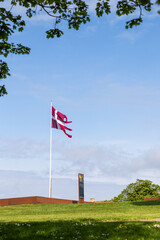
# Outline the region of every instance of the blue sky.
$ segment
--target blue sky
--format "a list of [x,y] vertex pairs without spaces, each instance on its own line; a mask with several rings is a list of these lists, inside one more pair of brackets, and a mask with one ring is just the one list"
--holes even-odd
[[[1,114],[0,121],[0,198],[37,195],[48,196],[49,150],[50,118],[50,101],[52,100],[55,108],[67,115],[69,120],[73,121],[70,126],[73,130],[73,138],[69,139],[60,131],[53,129],[53,197],[78,199],[77,184],[77,172],[85,173],[85,200],[93,197],[97,200],[110,199],[118,194],[128,184],[138,178],[151,180],[155,183],[160,184],[160,88],[160,74],[159,67],[160,57],[159,44],[160,40],[159,27],[159,16],[155,10],[149,15],[144,14],[144,21],[142,25],[130,30],[125,30],[125,21],[131,18],[118,18],[114,13],[101,19],[96,18],[91,9],[91,22],[81,27],[79,31],[69,30],[63,25],[65,33],[60,39],[47,40],[44,32],[53,25],[53,19],[39,15],[32,20],[27,20],[27,25],[23,33],[16,33],[11,41],[19,42],[32,48],[29,56],[20,56],[10,55],[7,60],[11,70],[12,77],[4,81],[8,91],[8,95],[0,99],[0,110]],[[20,9],[14,11],[24,12]]]

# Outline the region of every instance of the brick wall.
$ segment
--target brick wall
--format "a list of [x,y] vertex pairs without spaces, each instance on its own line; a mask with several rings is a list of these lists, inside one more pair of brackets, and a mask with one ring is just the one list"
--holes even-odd
[[144,198],[144,201],[149,201],[156,200],[160,200],[160,197],[155,197],[157,198]]
[[54,198],[50,198],[34,196],[35,197],[26,197],[16,198],[0,199],[0,206],[16,205],[25,204],[38,204],[42,203],[51,204],[75,204],[79,202],[75,200],[60,199]]

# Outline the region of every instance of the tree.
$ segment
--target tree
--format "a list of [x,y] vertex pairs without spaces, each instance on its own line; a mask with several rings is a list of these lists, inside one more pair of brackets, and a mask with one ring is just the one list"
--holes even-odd
[[137,179],[135,183],[132,183],[127,186],[117,197],[114,197],[113,201],[137,201],[145,199],[143,198],[160,197],[160,186],[156,184],[153,184],[152,181],[146,180]]
[[[49,38],[60,37],[63,35],[63,31],[58,27],[58,24],[65,20],[68,24],[68,28],[71,29],[72,28],[78,30],[81,24],[85,24],[90,21],[90,17],[88,11],[88,6],[85,0],[10,0],[10,7],[8,10],[4,7],[0,7],[0,53],[5,59],[10,53],[15,54],[30,54],[30,48],[20,44],[10,43],[9,37],[17,31],[22,32],[25,26],[25,22],[20,15],[14,16],[12,12],[13,8],[18,6],[26,9],[26,15],[30,18],[40,12],[47,14],[55,19],[53,26],[53,28],[46,31],[46,37]],[[151,0],[119,0],[117,3],[117,9],[116,14],[119,16],[133,14],[139,9],[139,14],[138,18],[134,18],[126,22],[126,29],[131,28],[138,25],[142,22],[142,10],[151,11],[152,5]],[[110,5],[109,0],[97,0],[97,2],[95,10],[98,17],[101,17],[105,14],[111,13]],[[9,68],[7,64],[4,60],[0,60],[0,80],[4,79],[10,76],[10,72]],[[6,88],[3,84],[0,88],[0,96],[7,94]],[[160,0],[157,0],[157,4],[160,4]],[[0,2],[4,2],[4,0],[0,0]]]

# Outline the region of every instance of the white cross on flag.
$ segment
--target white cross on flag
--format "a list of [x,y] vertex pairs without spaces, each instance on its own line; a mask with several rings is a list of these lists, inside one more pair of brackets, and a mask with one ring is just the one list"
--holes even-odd
[[72,131],[72,129],[66,127],[65,124],[70,123],[73,121],[68,121],[67,117],[65,117],[67,116],[58,111],[52,106],[52,115],[51,128],[54,128],[62,130],[69,138],[72,138],[72,135],[67,134],[66,131],[67,130]]

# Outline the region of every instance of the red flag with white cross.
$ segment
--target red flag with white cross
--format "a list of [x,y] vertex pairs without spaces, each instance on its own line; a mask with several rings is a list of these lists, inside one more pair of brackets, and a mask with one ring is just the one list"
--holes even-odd
[[67,117],[65,117],[67,116],[58,111],[52,106],[52,115],[51,128],[55,128],[61,130],[70,138],[72,138],[72,135],[69,135],[66,131],[66,130],[71,131],[73,130],[71,129],[67,127],[66,128],[66,124],[70,123],[73,121],[68,121]]

